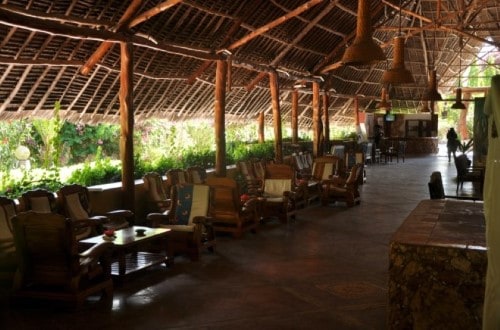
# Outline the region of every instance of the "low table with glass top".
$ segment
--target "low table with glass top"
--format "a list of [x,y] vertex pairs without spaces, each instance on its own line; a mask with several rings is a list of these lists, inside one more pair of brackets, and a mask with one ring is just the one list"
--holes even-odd
[[[163,263],[168,267],[169,258],[168,254],[167,241],[170,229],[160,228],[152,228],[140,226],[134,226],[127,228],[115,231],[114,238],[110,240],[104,235],[96,236],[81,240],[79,243],[83,245],[92,245],[106,241],[110,241],[114,244],[113,253],[116,261],[112,263],[112,267],[111,274],[121,279],[132,273],[146,268],[155,265]],[[151,243],[156,245],[159,244],[162,251],[157,253],[141,251],[141,248],[147,247]],[[144,234],[138,234],[139,230],[144,230]]]

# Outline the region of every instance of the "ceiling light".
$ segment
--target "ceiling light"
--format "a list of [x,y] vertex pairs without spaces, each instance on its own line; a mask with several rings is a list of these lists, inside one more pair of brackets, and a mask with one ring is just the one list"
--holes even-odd
[[345,65],[359,66],[364,65],[370,65],[386,59],[382,48],[372,39],[372,32],[370,10],[370,1],[366,0],[359,0],[358,3],[356,36],[353,42],[346,50],[341,61]]
[[459,109],[463,110],[467,109],[466,105],[462,102],[462,98],[461,79],[461,56],[462,52],[463,44],[462,38],[460,36],[459,43],[459,48],[460,46],[459,53],[459,69],[458,86],[456,90],[456,97],[455,101],[456,102],[451,105],[451,109]]

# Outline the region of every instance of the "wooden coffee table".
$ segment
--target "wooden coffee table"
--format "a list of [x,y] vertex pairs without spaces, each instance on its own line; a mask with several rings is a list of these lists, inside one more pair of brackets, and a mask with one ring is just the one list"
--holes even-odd
[[[116,261],[112,263],[112,268],[111,273],[120,280],[123,280],[125,276],[151,266],[163,263],[167,266],[169,261],[168,255],[167,240],[170,229],[160,228],[152,228],[140,226],[134,226],[127,228],[115,231],[115,238],[111,241],[114,245],[114,254]],[[107,241],[103,235],[100,235],[81,240],[79,243],[86,246],[95,244]],[[141,248],[150,243],[159,243],[165,253],[156,253],[141,251]],[[139,229],[145,230],[144,235],[139,235],[135,232]]]

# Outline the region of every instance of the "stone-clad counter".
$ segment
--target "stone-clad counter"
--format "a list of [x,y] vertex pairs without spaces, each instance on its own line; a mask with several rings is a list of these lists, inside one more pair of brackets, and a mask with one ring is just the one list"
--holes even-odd
[[388,299],[388,328],[396,329],[481,329],[481,322],[487,264],[485,234],[485,223],[482,203],[450,200],[424,200],[413,210],[393,236],[390,245]]

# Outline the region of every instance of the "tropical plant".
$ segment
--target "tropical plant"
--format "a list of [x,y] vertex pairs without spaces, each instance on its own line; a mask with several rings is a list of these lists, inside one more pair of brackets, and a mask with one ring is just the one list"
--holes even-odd
[[48,170],[51,166],[59,166],[59,161],[62,149],[62,145],[60,135],[60,133],[63,123],[60,118],[59,114],[60,108],[60,102],[56,100],[54,107],[54,116],[50,119],[37,119],[33,120],[33,125],[40,136],[42,141],[43,147],[41,154],[42,162],[42,166]]
[[473,139],[471,139],[467,141],[463,141],[459,142],[458,146],[458,150],[462,152],[462,154],[465,154],[471,150],[472,150],[473,146]]

